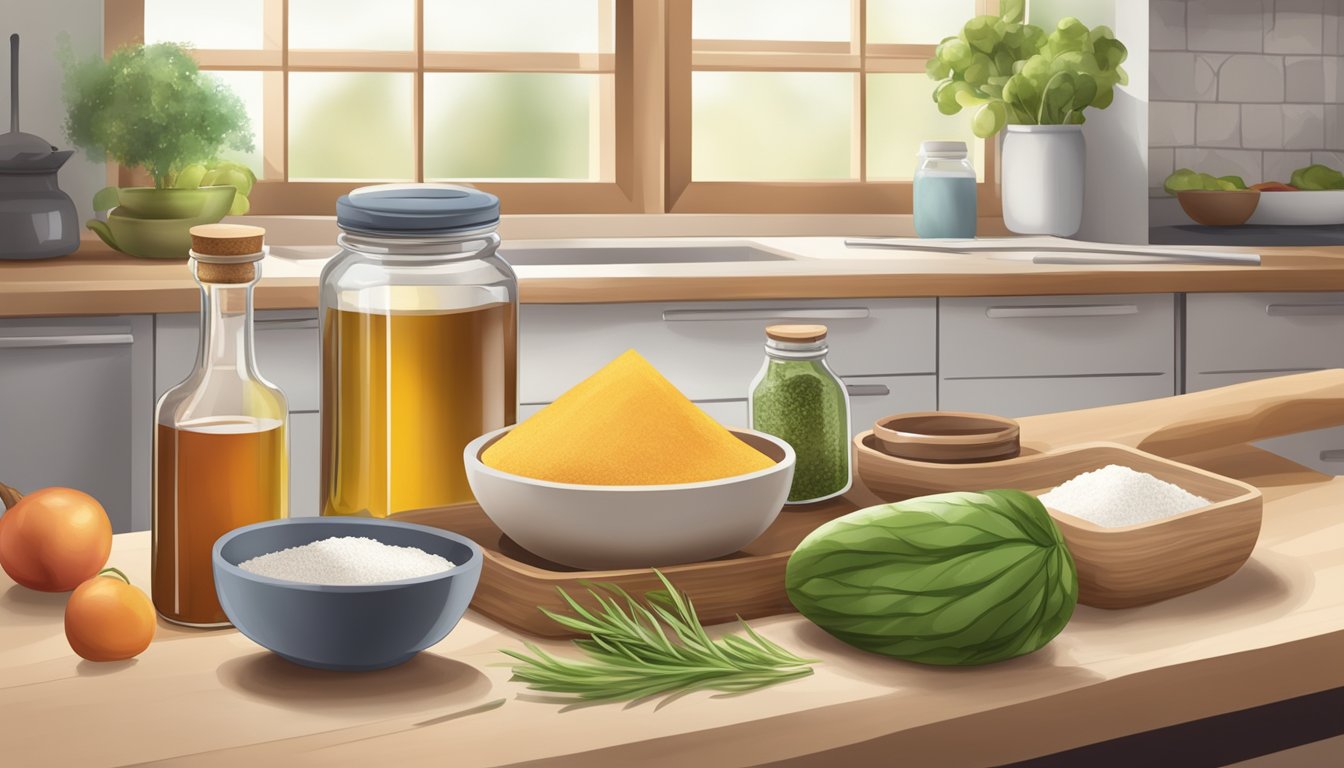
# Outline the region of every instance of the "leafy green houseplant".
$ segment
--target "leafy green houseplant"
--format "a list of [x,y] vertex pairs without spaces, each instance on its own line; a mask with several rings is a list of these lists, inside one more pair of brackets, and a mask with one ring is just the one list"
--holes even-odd
[[1073,235],[1081,224],[1085,151],[1080,127],[1087,109],[1104,109],[1113,103],[1116,86],[1129,83],[1122,65],[1127,56],[1127,49],[1105,25],[1089,28],[1075,17],[1062,18],[1051,32],[1024,21],[1024,0],[1006,0],[999,16],[977,16],[966,23],[958,35],[943,39],[925,68],[929,77],[938,82],[931,95],[940,112],[949,116],[973,108],[971,126],[976,137],[989,138],[1008,128],[1003,147],[1004,219],[1010,230],[1027,234]]
[[94,209],[100,211],[111,209],[107,221],[90,221],[87,225],[115,249],[139,256],[158,258],[186,258],[190,242],[189,227],[248,212],[248,197],[256,178],[248,167],[218,160],[222,150],[250,151],[253,147],[248,119],[242,101],[222,82],[199,69],[187,51],[173,43],[123,46],[107,58],[76,59],[67,48],[62,54],[65,71],[63,94],[67,109],[65,128],[68,139],[97,159],[110,159],[124,166],[141,168],[153,179],[154,187],[106,188],[94,196]]

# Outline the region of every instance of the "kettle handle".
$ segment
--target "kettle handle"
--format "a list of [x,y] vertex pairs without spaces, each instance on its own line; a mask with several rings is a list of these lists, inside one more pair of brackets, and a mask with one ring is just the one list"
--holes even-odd
[[126,251],[117,244],[107,223],[97,219],[92,219],[86,222],[86,228],[94,232],[106,244],[115,250],[125,253]]

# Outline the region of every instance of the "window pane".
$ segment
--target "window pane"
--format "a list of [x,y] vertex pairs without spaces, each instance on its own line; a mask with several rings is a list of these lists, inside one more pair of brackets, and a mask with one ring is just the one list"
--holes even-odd
[[976,0],[938,0],[934,3],[927,0],[868,0],[867,13],[867,28],[868,42],[882,44],[936,44],[944,38],[958,34],[965,23],[977,15]]
[[695,39],[845,41],[851,39],[851,0],[694,0],[692,15],[692,34]]
[[414,50],[415,0],[289,0],[288,43],[291,49]]
[[815,180],[852,178],[851,149],[852,145],[855,79],[853,73],[804,72],[694,72],[692,76],[692,179],[697,180]]
[[144,35],[146,43],[167,42],[185,43],[201,49],[235,49],[258,50],[263,48],[263,0],[144,0]]
[[940,114],[930,96],[935,83],[922,74],[910,73],[876,73],[867,75],[867,162],[869,179],[912,180],[916,166],[916,156],[921,142],[927,140],[955,140],[966,141],[978,178],[984,179],[984,142],[976,138],[971,130],[971,113],[965,110],[955,115],[948,116]]
[[248,71],[214,71],[209,73],[222,81],[243,101],[250,123],[254,147],[253,152],[243,152],[228,150],[222,153],[220,159],[241,163],[250,167],[259,179],[264,177],[263,150],[263,106],[264,102],[263,85],[263,73]]
[[414,179],[412,109],[413,75],[409,73],[355,73],[295,72],[289,74],[289,175],[291,179],[396,180]]
[[427,50],[439,51],[609,52],[613,50],[614,0],[424,0],[424,22],[425,46]]
[[607,75],[510,73],[426,73],[424,85],[425,135],[425,175],[426,179],[499,178],[598,179],[591,148],[601,126],[592,117],[601,113],[601,80]]

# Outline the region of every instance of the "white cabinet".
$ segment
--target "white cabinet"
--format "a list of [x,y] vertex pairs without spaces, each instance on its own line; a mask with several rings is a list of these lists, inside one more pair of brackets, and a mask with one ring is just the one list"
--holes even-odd
[[875,421],[882,417],[905,412],[937,410],[937,376],[930,375],[919,375],[870,377],[844,377],[850,398],[851,435],[871,429]]
[[1168,294],[1137,294],[1133,295],[957,298],[939,300],[938,354],[939,407],[945,410],[979,411],[1014,417],[1170,396],[1175,393],[1176,331],[1175,296]]
[[[1245,294],[1190,294],[1186,300],[1186,391],[1198,391],[1248,381],[1320,369],[1344,367],[1344,293],[1249,293]],[[1344,474],[1344,426],[1262,441],[1257,445],[1316,470],[1333,475]]]
[[153,359],[152,318],[146,315],[78,318],[31,318],[0,321],[0,479],[27,492],[48,486],[68,486],[91,494],[103,504],[117,533],[149,527],[153,407]]
[[549,402],[628,349],[635,349],[694,401],[723,401],[744,399],[764,356],[765,326],[777,323],[820,323],[829,327],[830,365],[840,376],[864,376],[935,373],[936,312],[934,299],[841,299],[722,302],[639,303],[590,305],[523,305],[520,311],[520,403],[537,404]]

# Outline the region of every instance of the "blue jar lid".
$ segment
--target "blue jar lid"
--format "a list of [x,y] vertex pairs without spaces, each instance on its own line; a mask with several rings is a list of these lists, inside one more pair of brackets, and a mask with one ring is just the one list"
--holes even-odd
[[387,184],[359,188],[339,198],[336,205],[338,225],[344,230],[406,236],[448,234],[495,226],[499,220],[499,199],[494,195],[474,189],[444,184]]

